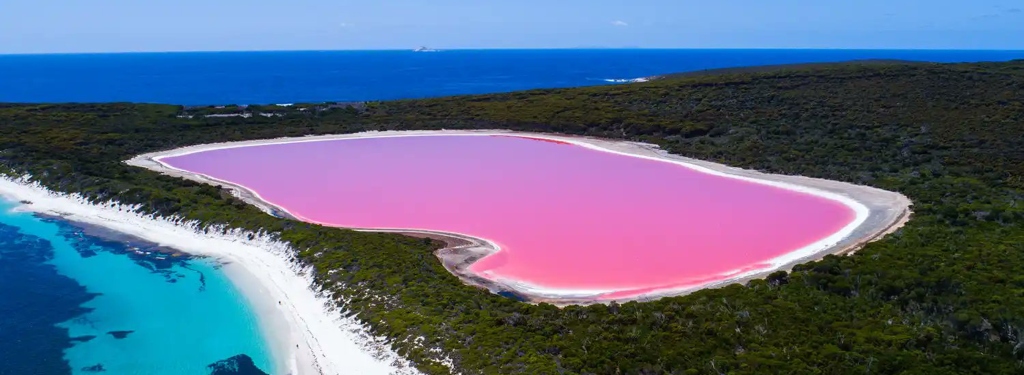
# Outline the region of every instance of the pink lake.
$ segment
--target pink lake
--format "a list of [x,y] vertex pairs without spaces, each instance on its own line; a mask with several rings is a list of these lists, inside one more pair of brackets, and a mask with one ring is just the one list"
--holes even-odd
[[828,237],[854,221],[855,212],[842,203],[804,193],[700,172],[677,164],[608,153],[572,144],[518,137],[445,135],[350,139],[252,146],[206,151],[161,159],[168,165],[246,187],[303,220],[343,227],[372,228],[409,228],[458,233],[490,240],[502,249],[474,263],[469,270],[488,279],[511,280],[544,289],[606,291],[608,296],[623,296],[661,288],[697,285],[724,279],[740,271],[762,268],[770,260]]

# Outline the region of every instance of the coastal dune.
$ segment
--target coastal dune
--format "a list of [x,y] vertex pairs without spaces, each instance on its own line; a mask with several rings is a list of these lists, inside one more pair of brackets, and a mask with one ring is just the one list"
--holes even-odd
[[0,178],[0,195],[23,203],[15,209],[58,216],[73,222],[100,226],[195,255],[212,257],[224,265],[222,269],[243,293],[259,315],[261,327],[267,334],[278,366],[269,372],[276,374],[294,374],[411,375],[420,373],[391,349],[383,339],[372,335],[353,317],[345,317],[332,299],[314,290],[313,270],[301,266],[293,257],[294,251],[289,245],[262,234],[216,228],[201,229],[194,223],[136,213],[133,207],[112,203],[96,205],[76,195],[56,194],[23,178],[18,180]]
[[470,233],[457,233],[427,228],[351,228],[358,230],[396,232],[445,240],[451,246],[436,253],[448,270],[460,277],[465,283],[489,289],[493,292],[511,292],[532,301],[542,301],[563,305],[615,301],[646,300],[688,293],[698,289],[718,286],[763,277],[774,271],[788,269],[797,264],[832,254],[851,253],[868,241],[879,238],[901,227],[910,216],[910,200],[901,194],[870,187],[840,182],[796,176],[775,175],[672,155],[651,144],[560,135],[493,130],[443,131],[393,131],[274,139],[199,145],[141,155],[126,161],[131,165],[143,167],[169,175],[210,184],[227,186],[237,196],[271,214],[327,225],[304,217],[267,201],[252,189],[209,176],[176,168],[161,159],[208,151],[252,146],[367,138],[458,135],[471,136],[506,135],[568,143],[594,150],[631,157],[675,164],[707,174],[781,188],[838,202],[848,207],[855,215],[855,219],[840,230],[825,238],[767,261],[764,266],[731,272],[698,284],[670,285],[634,293],[618,293],[614,290],[559,289],[534,285],[518,280],[488,278],[471,272],[470,266],[481,259],[501,251],[494,238],[481,238]]

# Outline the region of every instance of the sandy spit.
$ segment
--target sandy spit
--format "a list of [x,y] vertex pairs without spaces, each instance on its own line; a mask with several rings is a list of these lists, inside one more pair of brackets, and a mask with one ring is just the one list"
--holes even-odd
[[67,220],[103,227],[195,255],[212,257],[224,265],[223,270],[249,301],[260,318],[261,327],[268,336],[276,366],[270,373],[301,375],[409,375],[420,374],[408,362],[393,352],[383,338],[370,335],[363,325],[354,318],[343,316],[332,299],[313,289],[313,271],[308,267],[300,267],[293,257],[294,251],[290,246],[265,235],[237,230],[225,231],[200,229],[196,224],[171,218],[163,218],[136,213],[134,207],[113,203],[95,205],[76,195],[57,194],[27,180],[27,176],[16,180],[0,176],[0,196],[22,204],[14,209],[62,217]]
[[668,296],[682,295],[701,289],[721,286],[762,278],[775,271],[791,269],[794,265],[821,258],[829,254],[850,254],[864,245],[898,229],[909,220],[911,202],[905,195],[871,187],[809,177],[768,174],[670,154],[652,144],[540,133],[515,132],[507,130],[442,130],[438,131],[391,131],[283,138],[197,145],[140,155],[125,162],[131,165],[146,168],[168,175],[228,188],[236,196],[270,214],[312,222],[264,200],[252,189],[208,176],[177,169],[161,162],[163,158],[213,150],[262,145],[367,138],[456,135],[475,136],[512,135],[561,141],[600,151],[675,164],[710,174],[768,185],[814,195],[839,202],[851,208],[856,214],[853,222],[832,235],[813,244],[768,261],[769,267],[725,276],[720,280],[696,286],[678,287],[652,291],[641,295],[604,300],[600,296],[615,290],[571,290],[546,288],[514,280],[489,280],[468,271],[469,266],[478,260],[502,249],[489,240],[462,233],[453,233],[420,228],[350,228],[357,230],[391,232],[445,240],[450,245],[436,254],[447,269],[468,284],[488,289],[493,292],[508,292],[533,302],[546,302],[562,305],[599,303],[612,301],[651,300]]

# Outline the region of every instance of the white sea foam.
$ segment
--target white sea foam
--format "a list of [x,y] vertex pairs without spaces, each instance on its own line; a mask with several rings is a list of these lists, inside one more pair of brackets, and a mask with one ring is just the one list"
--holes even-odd
[[646,77],[640,77],[642,78],[622,79],[603,79],[603,81],[613,83],[641,83],[650,81],[650,78]]
[[298,265],[293,248],[269,235],[219,227],[201,228],[198,224],[171,217],[158,217],[137,212],[137,207],[115,203],[93,204],[77,194],[59,194],[29,182],[27,176],[16,180],[0,176],[0,195],[16,201],[28,201],[16,209],[63,216],[70,220],[101,226],[193,254],[212,257],[225,263],[224,271],[255,306],[279,363],[273,373],[302,374],[404,375],[420,374],[391,349],[385,339],[371,335],[356,318],[343,315],[331,298],[313,289],[313,272],[311,267]]

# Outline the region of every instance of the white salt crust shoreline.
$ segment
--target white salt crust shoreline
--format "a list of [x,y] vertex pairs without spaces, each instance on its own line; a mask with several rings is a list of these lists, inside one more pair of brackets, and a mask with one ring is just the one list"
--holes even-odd
[[[833,254],[848,253],[899,228],[909,219],[911,201],[901,194],[870,187],[834,181],[797,176],[773,175],[669,154],[650,144],[538,133],[515,132],[504,130],[442,130],[438,131],[392,131],[285,138],[197,145],[137,156],[125,162],[131,165],[146,168],[169,175],[227,187],[237,196],[269,213],[282,213],[300,220],[325,225],[331,224],[309,220],[263,198],[253,189],[206,175],[175,168],[161,161],[166,158],[213,150],[265,145],[357,139],[420,136],[478,136],[509,135],[565,142],[590,149],[619,155],[675,164],[704,173],[781,188],[836,201],[850,208],[855,214],[854,220],[835,233],[812,244],[767,261],[767,267],[742,272],[738,271],[724,273],[721,279],[696,285],[674,286],[650,290],[641,294],[602,300],[602,295],[621,290],[591,290],[547,288],[517,280],[497,279],[488,282],[468,273],[466,265],[502,250],[492,241],[467,234],[422,228],[350,228],[358,230],[448,236],[473,242],[458,249],[470,255],[439,252],[438,256],[448,269],[470,284],[497,291],[512,291],[536,301],[552,302],[560,305],[633,300],[647,300],[690,293],[695,290],[720,286],[766,276],[773,271],[790,269],[794,265]],[[459,261],[445,259],[459,256]],[[639,286],[624,290],[643,288]]]
[[203,231],[194,223],[136,213],[134,207],[113,203],[95,205],[77,195],[57,194],[27,180],[27,176],[17,180],[0,176],[0,196],[21,204],[15,210],[59,216],[70,221],[103,227],[195,255],[211,257],[225,265],[221,268],[252,305],[270,344],[275,367],[270,373],[300,375],[415,375],[420,373],[390,348],[383,338],[372,336],[356,318],[344,316],[330,297],[313,290],[313,271],[308,267],[299,267],[293,258],[294,250],[288,245],[265,235],[235,230],[223,233],[215,228]]

